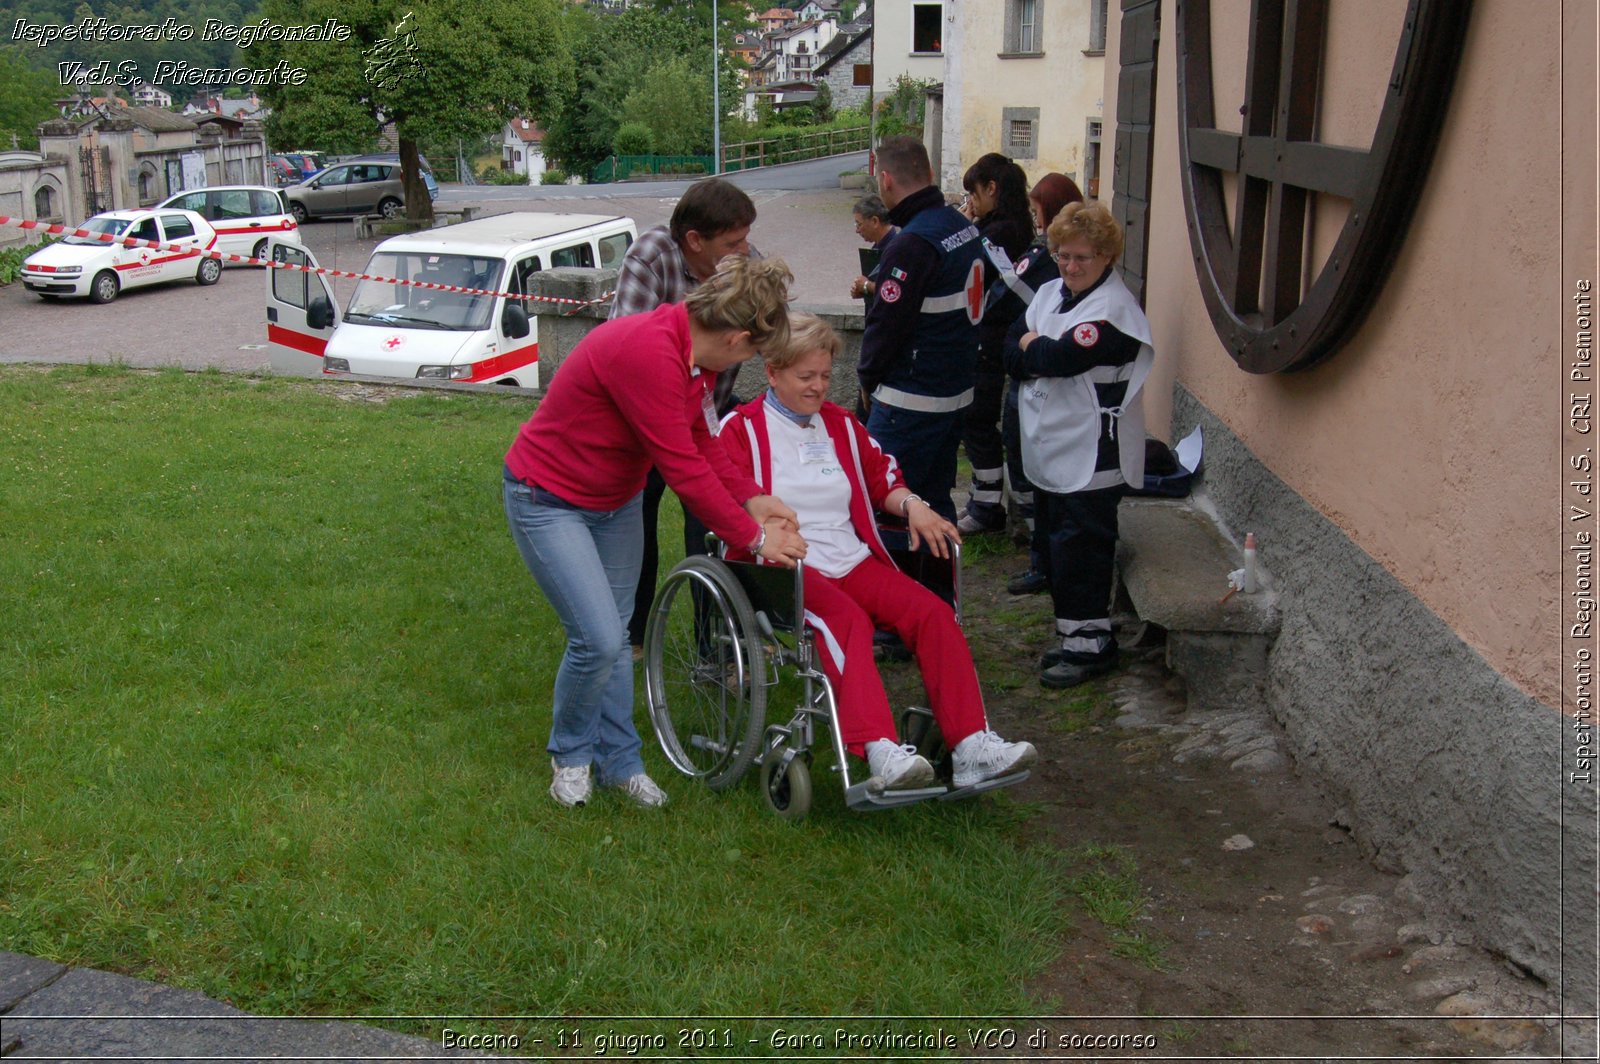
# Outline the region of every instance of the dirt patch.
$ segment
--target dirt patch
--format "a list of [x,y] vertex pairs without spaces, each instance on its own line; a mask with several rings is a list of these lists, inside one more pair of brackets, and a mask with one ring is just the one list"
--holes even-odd
[[[1161,645],[1126,650],[1118,672],[1071,692],[1048,691],[1037,684],[1037,660],[1051,643],[1048,596],[1012,597],[1003,590],[1007,576],[1025,566],[1025,555],[993,542],[968,549],[963,610],[997,731],[1036,743],[1042,758],[1033,779],[1014,795],[1039,807],[1029,830],[1075,858],[1074,868],[1123,862],[1142,893],[1136,913],[1111,924],[1097,917],[1087,890],[1074,896],[1074,935],[1060,961],[1030,988],[1062,1018],[1042,1025],[1055,1053],[1093,1056],[1093,1050],[1064,1048],[1060,1035],[1152,1032],[1159,1040],[1155,1052],[1106,1047],[1105,1056],[1270,1056],[1485,1057],[1551,1055],[1560,1052],[1553,1000],[1540,983],[1474,944],[1467,930],[1430,919],[1407,879],[1382,873],[1365,860],[1349,833],[1332,823],[1335,805],[1295,771],[1286,746],[1260,706],[1203,719],[1187,709],[1180,680],[1166,672]],[[1593,1045],[1592,1030],[1568,1029],[1568,1045]]]

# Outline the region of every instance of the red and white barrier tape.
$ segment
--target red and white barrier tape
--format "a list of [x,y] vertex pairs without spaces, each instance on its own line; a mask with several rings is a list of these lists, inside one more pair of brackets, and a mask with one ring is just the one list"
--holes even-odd
[[94,232],[88,230],[0,215],[0,226],[10,226],[49,234],[95,239],[105,243],[200,255],[224,261],[295,271],[467,294],[570,305],[573,313],[582,308],[611,301],[614,290],[592,300],[581,300],[495,291],[373,275],[261,259],[187,245],[180,245]]

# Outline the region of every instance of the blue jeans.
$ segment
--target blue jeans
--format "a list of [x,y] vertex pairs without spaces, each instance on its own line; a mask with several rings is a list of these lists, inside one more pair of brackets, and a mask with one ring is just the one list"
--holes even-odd
[[641,740],[633,722],[633,670],[627,630],[640,570],[643,536],[639,495],[614,511],[581,510],[546,491],[506,478],[502,492],[510,531],[527,566],[561,620],[568,641],[554,684],[551,734],[547,748],[556,764],[565,767],[593,765],[601,785],[615,785],[642,771]]
[[867,424],[868,432],[899,464],[908,488],[941,515],[954,522],[957,516],[951,495],[956,481],[958,452],[965,424],[965,410],[934,413],[906,410],[873,402]]

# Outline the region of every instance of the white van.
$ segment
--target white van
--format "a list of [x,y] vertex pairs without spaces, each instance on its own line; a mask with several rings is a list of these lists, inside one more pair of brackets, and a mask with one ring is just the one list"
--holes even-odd
[[[530,274],[555,267],[617,268],[637,234],[633,220],[609,215],[511,213],[389,238],[377,246],[343,314],[324,275],[279,267],[267,272],[267,328],[273,368],[279,372],[307,375],[342,373],[539,387],[537,334],[528,301],[508,297],[527,293]],[[274,241],[269,252],[275,263],[317,267],[308,249]],[[397,279],[476,290],[460,292],[396,283]]]

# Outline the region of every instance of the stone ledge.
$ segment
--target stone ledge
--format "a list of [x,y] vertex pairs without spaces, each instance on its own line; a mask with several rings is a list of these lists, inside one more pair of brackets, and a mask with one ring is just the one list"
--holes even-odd
[[459,208],[435,210],[432,221],[418,222],[402,217],[391,219],[378,215],[359,215],[352,218],[353,235],[359,239],[397,235],[402,233],[422,231],[456,223],[475,220],[479,208],[474,206],[464,206]]
[[1222,602],[1228,591],[1227,575],[1243,566],[1243,554],[1226,539],[1210,518],[1184,501],[1135,497],[1123,500],[1119,510],[1118,567],[1124,587],[1140,618],[1174,631],[1274,636],[1280,626],[1275,594],[1269,590],[1236,593]]
[[24,999],[58,980],[68,972],[67,966],[61,964],[10,952],[0,951],[0,1014],[12,1012]]

